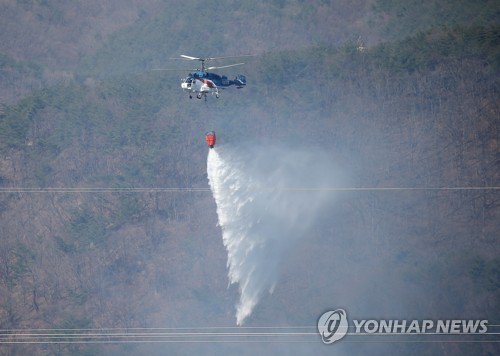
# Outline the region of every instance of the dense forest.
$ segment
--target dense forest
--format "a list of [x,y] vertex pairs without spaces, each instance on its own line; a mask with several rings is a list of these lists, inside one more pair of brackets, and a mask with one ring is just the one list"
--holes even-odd
[[[322,151],[342,173],[344,187],[413,189],[329,192],[329,202],[310,231],[289,250],[273,293],[265,297],[248,321],[248,326],[314,326],[322,312],[337,305],[363,317],[409,319],[488,319],[491,325],[500,324],[500,191],[500,6],[497,1],[327,1],[181,1],[42,1],[14,0],[1,3],[0,80],[0,326],[1,330],[145,328],[234,326],[234,306],[238,297],[238,286],[228,286],[226,255],[217,221],[216,206],[207,184],[205,131],[216,130],[220,146],[272,145]],[[0,355],[45,354],[184,354],[330,352],[338,345],[323,346],[318,335],[317,343],[291,344],[244,343],[224,344],[0,344]],[[242,67],[221,70],[227,76],[244,72],[249,84],[241,90],[224,90],[219,99],[191,100],[180,89],[179,80],[187,72],[156,72],[157,67],[185,68],[185,63],[168,59],[182,54],[201,56],[251,55]],[[348,353],[461,354],[495,354],[497,343],[466,342],[350,344],[340,346],[337,351]]]

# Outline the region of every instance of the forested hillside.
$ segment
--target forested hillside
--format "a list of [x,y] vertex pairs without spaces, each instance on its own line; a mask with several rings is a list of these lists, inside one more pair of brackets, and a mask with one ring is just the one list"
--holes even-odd
[[[135,0],[100,2],[5,1],[1,6],[0,79],[0,325],[2,329],[183,327],[188,326],[234,326],[234,307],[238,294],[237,286],[228,287],[225,253],[213,199],[207,187],[205,131],[216,130],[220,146],[268,145],[320,150],[342,171],[344,187],[401,188],[451,188],[445,189],[329,193],[331,200],[312,230],[294,247],[285,262],[274,293],[264,298],[247,324],[251,326],[314,325],[323,310],[339,305],[366,317],[486,319],[499,325],[500,261],[499,257],[500,205],[499,119],[500,115],[500,6],[494,1],[462,2],[331,1],[267,1],[169,2]],[[191,100],[180,90],[179,80],[186,72],[157,72],[150,69],[182,64],[167,59],[182,54],[203,56],[253,54],[238,71],[247,75],[248,85],[242,90],[223,90],[220,99]],[[237,345],[97,345],[0,345],[0,354],[88,354],[187,353],[260,352],[289,353],[289,345]],[[344,352],[474,354],[495,353],[495,343],[391,343],[376,345],[354,344]],[[319,345],[300,345],[291,351],[332,353]],[[223,74],[234,77],[235,68],[221,70]]]

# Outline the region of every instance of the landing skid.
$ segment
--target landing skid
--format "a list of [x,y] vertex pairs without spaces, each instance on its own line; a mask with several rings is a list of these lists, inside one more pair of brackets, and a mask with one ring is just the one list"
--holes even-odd
[[[207,92],[202,92],[196,94],[196,96],[197,99],[202,99],[202,97],[204,97],[206,102],[207,98]],[[218,100],[220,97],[220,95],[218,91],[217,92],[213,92],[210,94],[214,95],[215,93],[215,96]],[[193,99],[193,97],[192,93],[189,93],[189,99]]]

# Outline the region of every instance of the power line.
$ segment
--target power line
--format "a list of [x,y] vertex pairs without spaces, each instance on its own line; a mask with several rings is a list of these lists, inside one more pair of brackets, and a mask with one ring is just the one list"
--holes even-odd
[[[0,344],[32,344],[134,344],[213,344],[286,344],[299,343],[320,344],[319,335],[314,326],[273,326],[269,327],[208,327],[148,328],[111,328],[89,329],[17,329],[0,331]],[[480,334],[445,334],[441,333],[413,334],[398,333],[394,334],[382,334],[356,333],[350,332],[346,336],[353,336],[353,339],[344,339],[342,343],[482,343],[499,343],[499,339],[483,339],[489,337],[500,334],[496,332]],[[441,338],[445,335],[454,337],[461,335],[460,339]],[[468,340],[464,335],[477,338]],[[304,329],[312,331],[295,331]],[[230,331],[219,331],[217,330],[232,330]],[[240,331],[231,331],[236,329]]]
[[[227,326],[223,327],[183,327],[161,328],[124,328],[48,329],[8,329],[0,330],[0,344],[108,344],[131,343],[267,343],[319,343],[320,336],[315,326],[278,326],[256,327]],[[500,335],[500,332],[489,332],[477,334],[460,333],[456,334],[442,333],[362,333],[348,332],[347,336],[355,337],[351,340],[347,339],[341,342],[354,343],[499,343],[500,339],[484,339],[484,337]],[[476,337],[476,339],[467,340],[467,337]],[[460,335],[460,339],[450,339]],[[493,324],[488,327],[499,327]]]
[[[189,193],[198,192],[211,192],[211,188],[183,187],[132,187],[128,188],[98,187],[83,187],[77,188],[53,187],[41,188],[19,187],[13,187],[11,188],[0,188],[0,193],[152,193],[175,192],[185,192]],[[494,186],[473,186],[469,187],[337,187],[321,187],[317,188],[305,187],[289,188],[285,187],[279,188],[264,188],[260,190],[294,192],[306,192],[321,191],[330,192],[381,191],[489,191],[495,191],[500,190],[500,187]]]

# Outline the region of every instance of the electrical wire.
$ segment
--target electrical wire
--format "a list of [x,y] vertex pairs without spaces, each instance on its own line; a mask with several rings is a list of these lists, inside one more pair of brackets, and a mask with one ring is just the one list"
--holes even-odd
[[[80,329],[8,329],[0,330],[0,344],[109,344],[132,343],[267,343],[320,343],[320,336],[314,326],[273,326],[269,327],[208,327],[152,328],[120,328]],[[500,332],[488,332],[480,334],[455,333],[451,334],[443,333],[426,333],[422,334],[412,333],[361,333],[349,332],[345,335],[355,337],[341,342],[356,343],[500,343],[500,338],[490,338],[500,334]],[[500,325],[489,325],[488,328],[498,328]],[[449,339],[456,336],[462,336],[458,339]],[[471,337],[470,341],[463,336]],[[437,335],[442,338],[436,339]]]
[[[101,188],[97,187],[82,187],[76,188],[54,187],[40,188],[18,187],[13,187],[9,188],[0,188],[0,193],[152,193],[175,192],[211,192],[210,188],[184,187],[139,187],[121,188],[105,187]],[[369,191],[489,191],[495,191],[500,190],[500,187],[494,186],[485,187],[477,186],[469,187],[342,187],[328,187],[312,188],[308,187],[286,188],[268,188],[269,191],[283,191],[298,192],[321,191],[340,192]]]

